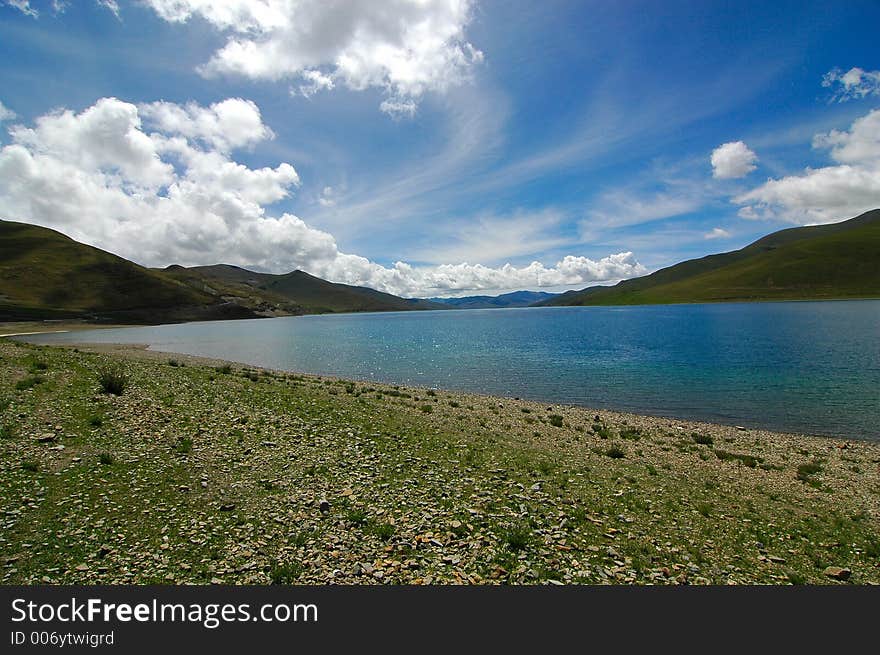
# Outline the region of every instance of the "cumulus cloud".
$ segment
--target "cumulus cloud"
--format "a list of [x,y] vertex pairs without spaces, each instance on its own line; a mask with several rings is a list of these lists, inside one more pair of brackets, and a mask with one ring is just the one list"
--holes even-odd
[[724,238],[728,238],[732,235],[728,231],[720,227],[716,227],[709,232],[704,234],[704,239],[709,240],[719,239]]
[[262,121],[261,113],[255,102],[238,98],[230,98],[206,107],[191,102],[184,106],[168,102],[157,102],[140,105],[139,110],[141,115],[152,122],[161,131],[179,134],[189,139],[197,139],[214,148],[224,152],[240,147],[249,146],[274,137],[274,133]]
[[39,16],[39,12],[31,6],[29,0],[5,0],[7,5],[19,10],[26,15],[36,18]]
[[713,170],[713,177],[720,179],[732,179],[744,177],[756,169],[757,155],[742,141],[724,143],[713,151],[710,159]]
[[[407,296],[447,294],[461,291],[572,286],[622,279],[647,272],[629,251],[594,260],[567,255],[550,268],[537,261],[521,268],[508,264],[496,268],[466,263],[419,267],[398,261],[388,268],[357,255],[341,252],[332,234],[313,228],[292,213],[270,214],[269,207],[288,196],[301,181],[294,167],[284,162],[275,167],[251,168],[233,160],[231,151],[271,138],[272,131],[263,124],[256,104],[233,98],[206,107],[195,104],[154,103],[137,106],[115,98],[103,98],[79,113],[63,108],[37,118],[32,126],[15,125],[9,131],[12,142],[0,149],[0,217],[57,228],[75,238],[147,265],[231,263],[279,273],[299,269],[330,280],[371,287]],[[321,197],[332,198],[333,190],[326,186]]]
[[237,74],[253,79],[275,80],[300,78],[303,82],[298,91],[308,96],[341,83],[351,89],[362,90],[372,86],[384,89],[388,96],[381,109],[395,116],[412,115],[421,96],[428,91],[442,91],[467,79],[473,64],[482,60],[483,54],[466,40],[465,32],[472,15],[472,0],[350,0],[346,2],[329,2],[321,0],[143,0],[165,21],[182,23],[197,15],[228,36],[227,43],[200,69],[204,75]]
[[874,110],[855,120],[848,131],[833,130],[826,134],[815,135],[812,146],[817,149],[830,149],[830,157],[838,164],[816,169],[808,168],[801,174],[770,180],[757,188],[734,197],[734,202],[745,206],[739,212],[740,216],[750,219],[779,219],[799,224],[815,224],[839,221],[880,206],[880,110]]
[[866,71],[858,67],[854,67],[844,73],[839,69],[834,69],[823,76],[822,87],[833,88],[832,101],[842,102],[855,99],[859,99],[869,96],[880,96],[880,71]]

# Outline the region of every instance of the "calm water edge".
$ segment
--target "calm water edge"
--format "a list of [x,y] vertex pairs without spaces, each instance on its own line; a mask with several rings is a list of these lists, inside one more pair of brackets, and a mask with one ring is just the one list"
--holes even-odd
[[541,308],[347,314],[199,323],[76,332],[27,338],[38,343],[102,342],[147,344],[156,350],[226,359],[263,367],[399,384],[427,386],[634,412],[780,430],[880,440],[880,301],[844,301],[612,307]]

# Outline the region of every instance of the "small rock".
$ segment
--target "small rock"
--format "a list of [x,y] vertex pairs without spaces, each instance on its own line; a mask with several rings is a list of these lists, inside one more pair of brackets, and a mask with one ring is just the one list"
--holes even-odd
[[530,487],[531,492],[532,491],[540,491],[541,489],[541,484],[542,483],[538,482],[534,484]]
[[75,567],[76,572],[77,571],[82,572],[88,571],[89,568],[87,564],[83,563],[80,564]]
[[781,557],[771,555],[768,558],[770,562],[778,564],[782,564],[786,563],[786,559]]
[[35,437],[34,436],[34,440],[40,443],[50,443],[55,442],[57,438],[54,433],[44,433]]
[[225,512],[234,510],[236,506],[235,503],[225,503],[220,506],[220,511],[224,511]]
[[824,575],[831,578],[844,581],[849,579],[852,573],[851,569],[835,566],[830,566],[823,570]]
[[323,515],[329,512],[331,506],[329,500],[324,499],[319,502],[319,510]]

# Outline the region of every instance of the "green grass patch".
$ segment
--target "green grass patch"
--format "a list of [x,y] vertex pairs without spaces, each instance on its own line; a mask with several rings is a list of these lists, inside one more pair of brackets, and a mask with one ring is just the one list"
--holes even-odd
[[118,365],[104,366],[98,371],[97,376],[98,383],[103,393],[121,396],[129,384],[129,377],[122,367]]
[[15,385],[15,389],[21,391],[27,390],[35,387],[45,382],[45,378],[41,375],[30,375],[17,381]]

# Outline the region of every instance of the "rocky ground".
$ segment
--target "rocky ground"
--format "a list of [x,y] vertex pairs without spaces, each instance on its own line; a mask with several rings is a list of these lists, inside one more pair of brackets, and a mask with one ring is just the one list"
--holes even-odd
[[[880,582],[880,446],[872,443],[774,433],[497,398],[273,372],[126,347],[68,349],[40,347],[0,340],[0,581],[5,584],[229,583],[458,584],[682,583],[859,584]],[[128,382],[120,395],[102,392],[96,375],[107,367],[118,367]]]

